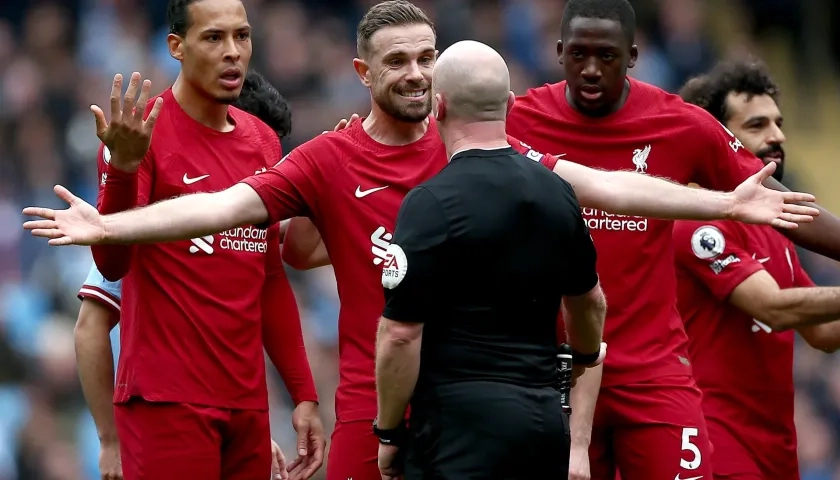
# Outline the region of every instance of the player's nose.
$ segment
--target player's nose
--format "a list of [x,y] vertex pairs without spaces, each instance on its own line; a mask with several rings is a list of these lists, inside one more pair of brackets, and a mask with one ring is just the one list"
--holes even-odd
[[224,43],[224,60],[227,62],[237,62],[241,59],[241,54],[238,48],[237,49],[237,44],[233,36],[227,36]]
[[581,74],[586,80],[591,81],[600,79],[602,75],[600,66],[598,62],[595,58],[591,57],[587,59],[581,72]]

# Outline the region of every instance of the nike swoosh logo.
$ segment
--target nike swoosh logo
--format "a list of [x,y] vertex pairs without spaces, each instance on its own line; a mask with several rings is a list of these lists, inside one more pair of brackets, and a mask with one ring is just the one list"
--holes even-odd
[[355,193],[356,198],[362,198],[378,191],[388,188],[388,186],[386,186],[374,188],[367,190],[362,191],[361,186],[357,186]]
[[[755,252],[752,256],[752,258],[762,264],[770,260],[770,257],[763,258],[759,259],[756,259],[756,255]],[[689,479],[683,479],[686,480],[691,480]]]
[[675,478],[675,480],[699,480],[703,478],[703,476],[699,476],[687,478],[681,478],[679,473],[678,473]]
[[183,177],[183,180],[184,184],[188,185],[192,184],[209,177],[210,175],[208,174],[193,178],[189,178],[187,174],[185,173]]

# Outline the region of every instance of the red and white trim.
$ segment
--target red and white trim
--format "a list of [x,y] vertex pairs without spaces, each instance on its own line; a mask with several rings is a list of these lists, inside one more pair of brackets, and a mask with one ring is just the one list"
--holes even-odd
[[97,287],[89,285],[83,285],[79,291],[78,296],[80,299],[89,298],[98,300],[110,307],[118,313],[120,312],[120,300],[107,292]]

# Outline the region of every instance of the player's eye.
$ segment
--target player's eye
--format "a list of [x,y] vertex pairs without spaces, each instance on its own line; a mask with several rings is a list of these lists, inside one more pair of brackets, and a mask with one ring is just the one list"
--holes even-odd
[[605,61],[612,61],[614,58],[615,60],[615,55],[611,53],[605,53],[602,55],[602,59]]
[[582,59],[583,57],[583,53],[579,51],[573,51],[572,54],[571,54],[574,59]]
[[428,65],[434,62],[434,59],[431,57],[424,57],[420,59],[420,64],[424,65]]
[[238,36],[239,40],[247,40],[251,37],[250,32],[240,32]]
[[400,59],[393,59],[389,61],[388,60],[388,65],[392,67],[398,67],[402,65],[403,65],[403,61]]
[[221,36],[217,34],[212,34],[207,36],[207,40],[211,42],[216,42],[220,40],[221,38]]

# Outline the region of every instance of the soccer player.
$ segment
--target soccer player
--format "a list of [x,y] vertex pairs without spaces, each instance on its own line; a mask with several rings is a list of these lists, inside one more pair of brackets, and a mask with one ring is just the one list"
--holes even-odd
[[[81,301],[81,306],[75,330],[76,350],[82,387],[100,437],[100,471],[103,479],[123,478],[113,410],[114,362],[109,333],[119,321],[121,293],[121,281],[112,282],[105,279],[94,264],[78,294]],[[254,115],[273,129],[279,138],[287,135],[291,127],[288,105],[276,89],[261,75],[250,70],[246,76],[239,97],[232,105]],[[297,322],[298,310],[291,287],[286,280],[285,285],[276,292],[286,303],[278,317]],[[275,473],[279,473],[285,461],[276,444],[272,444],[274,452]],[[305,223],[297,230],[303,235],[307,230],[308,219],[296,219]],[[100,168],[100,177],[104,172],[104,168]],[[305,242],[304,238],[295,242]]]
[[[125,478],[212,478],[236,479],[265,478],[271,470],[271,447],[263,346],[286,382],[296,406],[293,421],[302,440],[296,463],[308,477],[320,466],[325,445],[317,409],[317,398],[305,352],[298,318],[285,316],[293,299],[281,262],[279,228],[261,229],[241,224],[187,241],[136,247],[112,246],[92,249],[96,263],[106,279],[125,277],[122,291],[121,352],[114,395],[114,412]],[[124,111],[120,111],[121,77],[116,76],[111,96],[111,125],[106,124],[102,110],[93,106],[102,147],[100,157],[103,173],[99,204],[101,212],[118,211],[186,193],[227,188],[246,177],[268,170],[280,154],[280,143],[273,129],[253,116],[230,106],[239,96],[251,54],[250,30],[243,4],[238,0],[171,0],[168,7],[170,54],[183,65],[175,84],[150,104],[149,120],[143,121],[150,85],[147,80],[135,105],[140,74],[133,75],[126,93]],[[150,141],[155,119],[159,125]]]
[[[618,216],[608,209],[586,208],[582,210],[598,250],[598,269],[609,305],[604,341],[611,346],[599,380],[599,369],[591,369],[579,379],[572,400],[573,457],[569,469],[585,476],[590,462],[592,479],[614,480],[618,468],[624,480],[707,478],[712,475],[710,443],[701,409],[701,394],[693,378],[685,331],[677,310],[671,222],[631,216]],[[731,189],[762,165],[735,136],[705,111],[655,87],[627,77],[627,69],[634,65],[638,52],[634,44],[635,14],[628,0],[569,0],[566,4],[557,51],[568,80],[530,90],[515,102],[508,124],[508,134],[525,137],[538,150],[560,154],[571,161],[608,171],[628,170],[721,190]],[[823,214],[812,224],[796,230],[797,242],[840,259],[840,227],[835,216]],[[597,406],[593,400],[601,383]],[[811,227],[822,224],[823,232]]]
[[[374,380],[374,349],[377,321],[382,312],[381,269],[389,260],[386,250],[392,238],[397,211],[405,194],[447,165],[447,157],[433,118],[429,90],[436,52],[434,28],[426,15],[410,2],[398,0],[379,3],[367,12],[356,31],[359,57],[353,61],[361,82],[371,90],[372,111],[365,119],[341,131],[322,134],[293,151],[272,168],[229,189],[212,194],[186,195],[141,209],[105,217],[61,187],[55,188],[60,197],[73,202],[70,210],[26,209],[24,214],[40,216],[48,220],[27,222],[25,226],[35,235],[48,237],[53,245],[73,243],[142,243],[200,237],[242,225],[269,225],[286,218],[308,215],[321,233],[336,273],[341,305],[339,322],[340,382],[336,395],[337,424],[333,434],[327,475],[330,480],[378,479],[377,453],[378,441],[371,430],[377,407]],[[596,171],[537,152],[510,138],[513,147],[552,169],[572,184],[582,205],[620,213],[677,218],[728,218],[793,227],[792,221],[809,220],[813,210],[784,202],[814,197],[807,195],[773,192],[758,185],[760,179],[772,173],[771,165],[730,193],[693,189],[637,173]],[[189,162],[219,154],[197,150],[190,153]],[[609,224],[624,225],[629,221],[615,217]],[[634,228],[646,223],[633,221]]]
[[[703,393],[702,405],[712,444],[714,477],[734,480],[799,479],[799,473],[794,416],[794,398],[793,369],[794,329],[813,347],[830,353],[840,347],[840,322],[824,323],[840,319],[840,288],[817,288],[801,267],[793,243],[772,228],[724,221],[707,222],[677,221],[674,227],[678,288],[678,304],[689,338],[688,350],[697,383]],[[778,162],[774,177],[781,182],[785,157],[783,147],[782,116],[778,104],[779,91],[762,62],[734,60],[720,63],[709,73],[692,80],[679,92],[684,100],[702,107],[735,134],[748,150],[756,154],[763,162]]]

